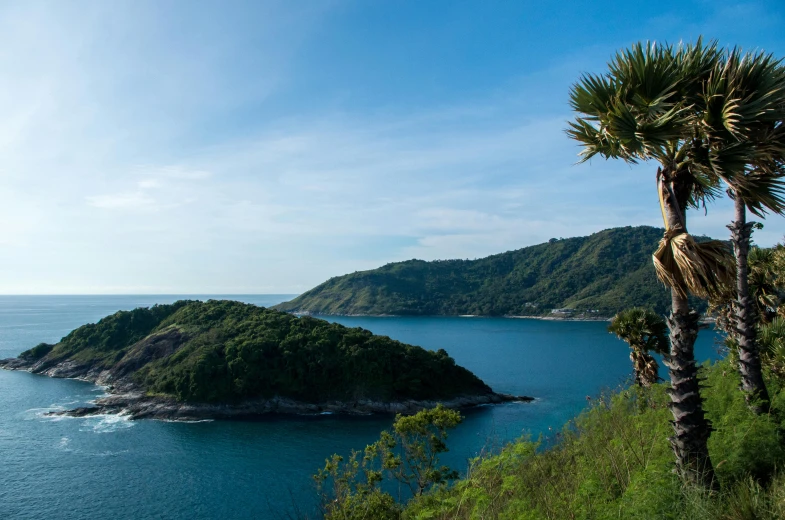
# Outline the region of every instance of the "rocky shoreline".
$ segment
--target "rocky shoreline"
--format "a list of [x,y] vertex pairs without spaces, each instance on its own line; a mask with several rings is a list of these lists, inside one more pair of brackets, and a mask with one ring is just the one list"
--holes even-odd
[[[528,319],[558,321],[610,321],[612,316],[581,316],[570,317],[546,315],[503,315],[499,316],[477,315],[419,315],[416,317],[449,317],[472,318],[493,318],[516,319]],[[308,316],[316,318],[329,317],[367,317],[386,318],[403,317],[406,315],[384,314],[331,314],[313,313],[309,311],[286,311],[296,316]]]
[[257,399],[225,404],[180,402],[169,396],[155,396],[147,395],[134,385],[129,378],[115,378],[113,372],[91,368],[69,360],[48,366],[18,358],[0,359],[0,367],[9,370],[22,370],[51,377],[78,379],[105,386],[109,395],[96,400],[94,406],[82,407],[70,410],[51,412],[47,414],[77,417],[106,414],[115,414],[127,416],[131,419],[154,419],[174,421],[191,421],[213,419],[247,419],[268,414],[288,414],[309,415],[332,414],[364,415],[377,414],[414,413],[420,410],[433,407],[440,403],[449,408],[458,409],[509,402],[533,402],[533,397],[494,393],[464,396],[444,401],[425,401],[409,400],[398,402],[385,402],[361,399],[350,401],[328,401],[321,403],[307,403],[286,398]]
[[[610,322],[614,317],[605,315],[595,316],[588,316],[582,315],[570,317],[564,316],[540,315],[509,315],[497,316],[475,315],[434,315],[421,317],[450,317],[473,318],[494,318],[517,319],[528,319],[549,321],[572,322]],[[401,317],[401,315],[383,314],[320,314],[307,311],[300,312],[296,311],[286,311],[298,316],[327,317]],[[715,323],[714,317],[705,316],[700,318],[701,325],[711,325]]]

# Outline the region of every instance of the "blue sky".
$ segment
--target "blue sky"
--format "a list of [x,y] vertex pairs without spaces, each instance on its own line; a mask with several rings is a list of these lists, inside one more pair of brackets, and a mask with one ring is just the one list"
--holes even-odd
[[[0,8],[0,268],[0,293],[299,293],[332,276],[406,259],[476,258],[561,237],[578,236],[621,225],[661,225],[652,165],[629,166],[600,160],[576,166],[578,148],[562,132],[571,116],[566,93],[582,71],[601,72],[613,52],[640,40],[692,41],[702,34],[724,45],[763,49],[785,58],[785,2],[612,2],[449,1],[201,2],[187,1],[4,2]],[[690,216],[691,231],[725,238],[732,211],[726,200]],[[770,218],[755,239],[770,246],[785,236],[785,218]]]

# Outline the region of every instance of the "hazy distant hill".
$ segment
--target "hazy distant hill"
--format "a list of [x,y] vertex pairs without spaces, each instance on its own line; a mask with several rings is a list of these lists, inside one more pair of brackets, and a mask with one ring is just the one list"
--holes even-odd
[[540,315],[550,313],[551,309],[570,308],[579,311],[597,311],[596,315],[611,315],[621,309],[636,305],[646,305],[663,314],[670,307],[670,293],[657,281],[651,258],[663,233],[662,229],[645,226],[608,229],[583,238],[553,239],[548,242],[475,260],[407,261],[388,264],[380,268],[332,278],[293,300],[276,306],[281,310],[314,314],[423,315]]

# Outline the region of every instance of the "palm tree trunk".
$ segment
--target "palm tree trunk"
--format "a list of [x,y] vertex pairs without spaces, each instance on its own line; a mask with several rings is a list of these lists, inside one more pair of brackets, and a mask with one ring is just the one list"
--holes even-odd
[[641,355],[641,374],[640,378],[642,387],[650,387],[658,382],[658,365],[655,359],[647,352],[643,351]]
[[[703,411],[697,367],[694,355],[694,344],[697,339],[699,316],[695,310],[690,309],[685,287],[682,291],[675,287],[670,289],[672,294],[672,309],[667,321],[670,331],[670,351],[663,361],[669,372],[671,386],[668,390],[671,401],[669,407],[673,415],[672,425],[675,433],[669,438],[676,458],[677,471],[684,480],[715,490],[717,485],[711,460],[709,456],[707,442],[712,429]],[[673,195],[667,188],[665,182],[658,182],[658,189],[663,190],[662,197],[668,229],[680,229],[686,232],[686,214]]]
[[756,337],[755,313],[753,303],[749,293],[748,278],[748,255],[753,223],[746,223],[746,206],[737,196],[735,203],[735,220],[729,227],[736,260],[737,276],[737,300],[734,306],[736,335],[738,344],[739,364],[739,369],[741,376],[741,386],[750,409],[756,414],[767,413],[769,409],[769,395],[763,378],[761,364]]

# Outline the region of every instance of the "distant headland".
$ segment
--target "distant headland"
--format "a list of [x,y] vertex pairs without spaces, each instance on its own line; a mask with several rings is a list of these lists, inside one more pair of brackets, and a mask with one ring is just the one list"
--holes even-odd
[[[657,280],[651,257],[663,235],[664,229],[646,226],[607,229],[586,237],[554,238],[545,243],[474,260],[407,261],[388,264],[377,269],[334,277],[292,300],[275,306],[278,310],[309,315],[418,315],[538,317],[587,320],[606,319],[626,308],[642,305],[664,314],[671,304],[670,292]],[[697,309],[706,305],[696,301]]]

